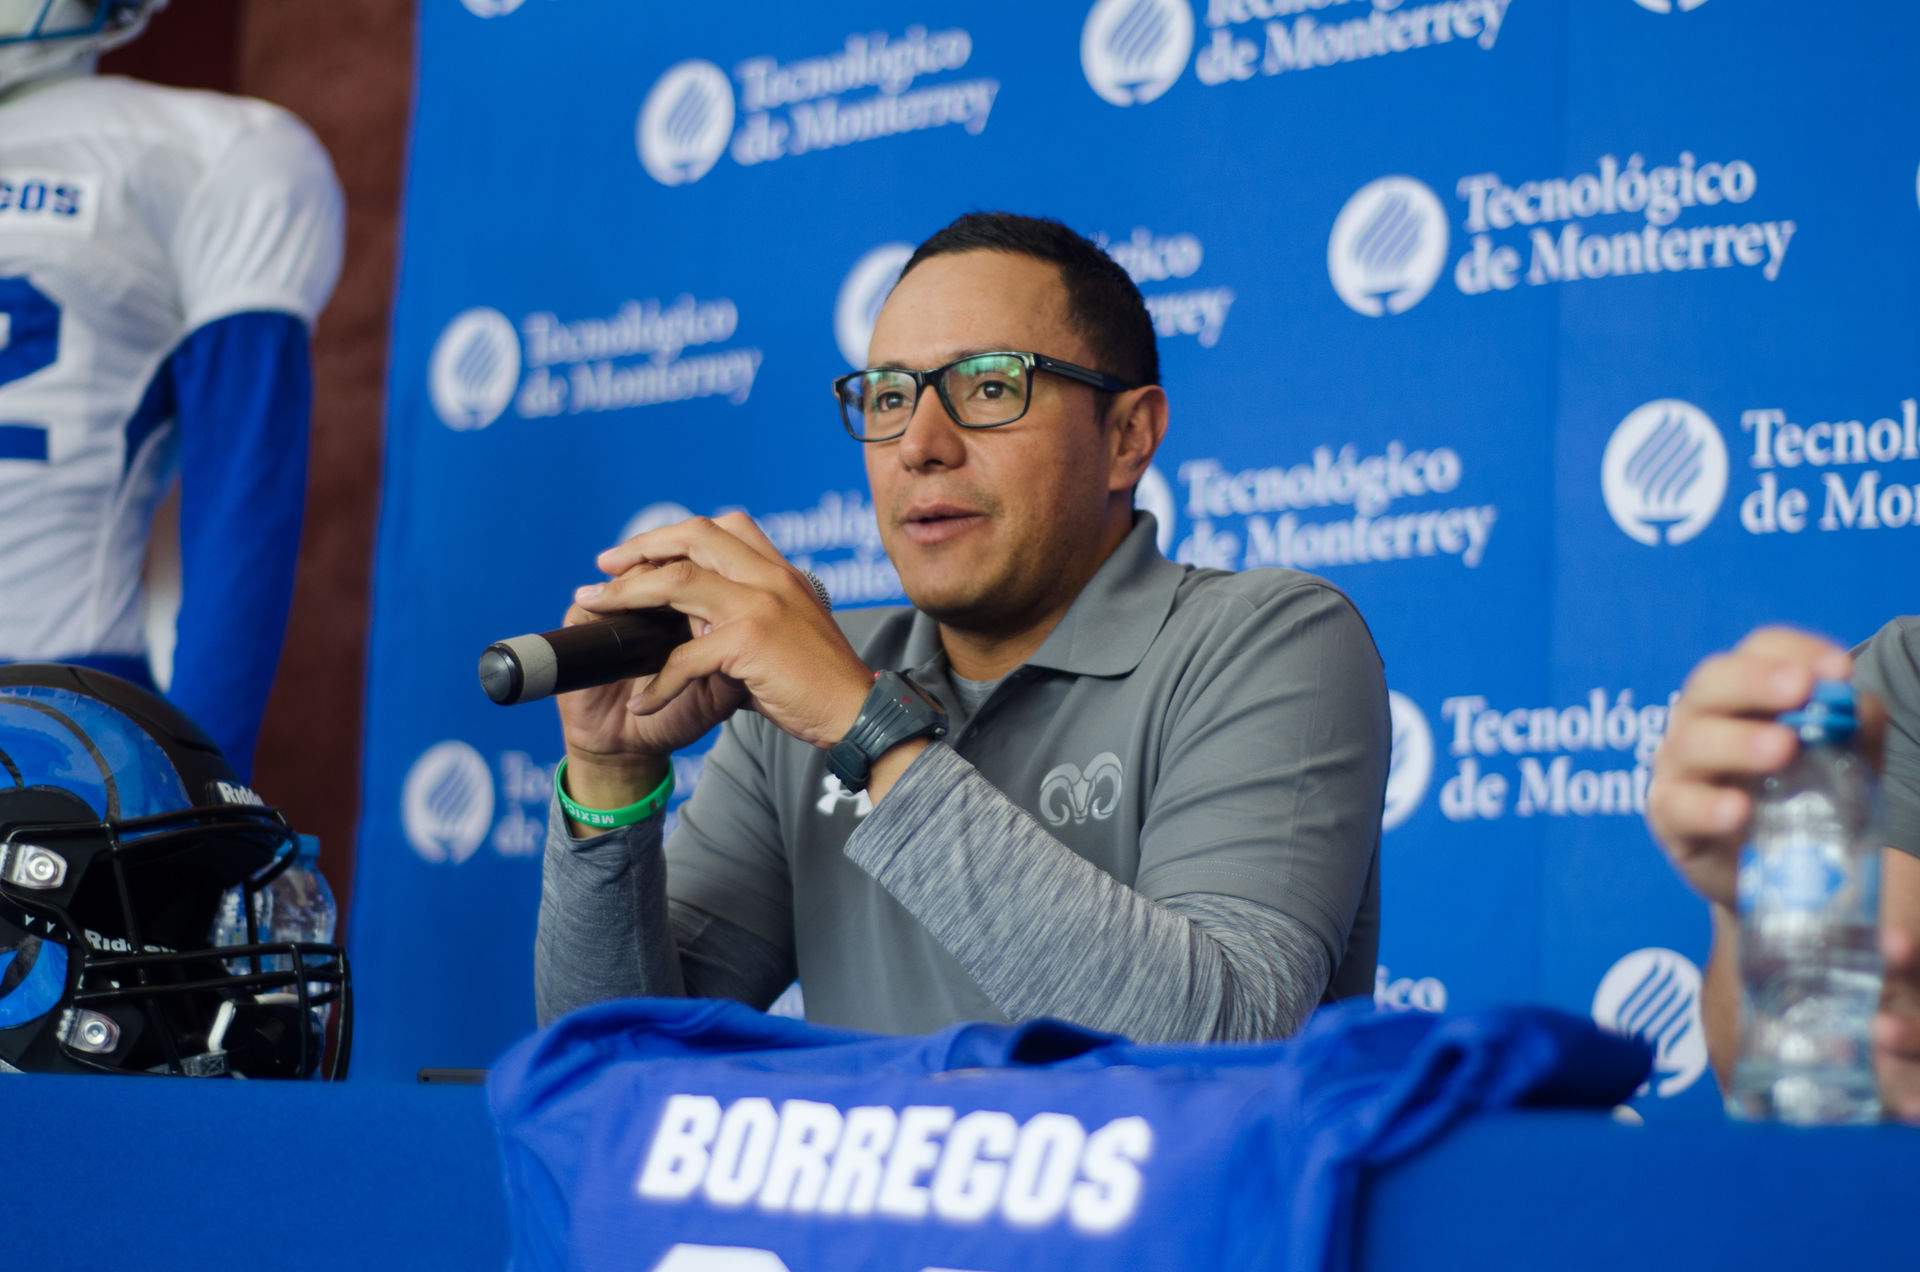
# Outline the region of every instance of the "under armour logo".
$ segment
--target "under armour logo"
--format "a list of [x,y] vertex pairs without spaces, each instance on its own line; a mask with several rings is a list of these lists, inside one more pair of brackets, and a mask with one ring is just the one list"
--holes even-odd
[[1062,764],[1049,771],[1042,780],[1039,795],[1039,806],[1042,816],[1053,825],[1064,825],[1069,819],[1077,825],[1089,819],[1105,820],[1111,817],[1118,806],[1124,786],[1123,768],[1118,757],[1109,751],[1094,757],[1084,774],[1074,763]]
[[830,773],[823,775],[822,782],[823,793],[815,806],[820,813],[831,816],[841,803],[850,802],[854,803],[854,814],[856,818],[864,818],[872,811],[873,803],[866,790],[848,791],[838,777]]

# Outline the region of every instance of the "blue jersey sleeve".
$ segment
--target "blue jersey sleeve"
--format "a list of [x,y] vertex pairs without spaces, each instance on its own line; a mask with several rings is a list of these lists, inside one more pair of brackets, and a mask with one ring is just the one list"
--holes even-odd
[[181,479],[180,539],[182,586],[173,677],[168,696],[211,735],[243,779],[249,774],[259,724],[275,674],[291,600],[306,486],[311,379],[306,325],[291,314],[248,312],[211,321],[189,335],[172,356]]

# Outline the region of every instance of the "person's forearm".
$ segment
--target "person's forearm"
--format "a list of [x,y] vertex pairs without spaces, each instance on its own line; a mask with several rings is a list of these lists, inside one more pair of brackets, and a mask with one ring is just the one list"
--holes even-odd
[[1183,897],[1160,905],[1133,891],[1053,838],[948,747],[930,745],[849,840],[846,853],[916,916],[1011,1020],[1051,1016],[1145,1040],[1217,1040],[1277,1037],[1291,1031],[1323,993],[1330,970],[1326,953],[1304,927],[1261,905],[1214,896],[1181,912]]
[[1738,1055],[1741,1038],[1741,989],[1739,973],[1739,921],[1736,914],[1722,906],[1710,903],[1713,931],[1711,948],[1703,981],[1701,1013],[1709,1054],[1717,1080],[1724,1091],[1728,1087]]
[[667,897],[661,815],[616,831],[574,838],[556,803],[550,814],[535,951],[536,1020],[543,1027],[563,1013],[597,1002],[631,996],[728,998],[764,1009],[795,979],[790,953],[742,927]]
[[1319,1005],[1334,971],[1324,944],[1304,925],[1257,902],[1211,894],[1185,894],[1162,901],[1159,907],[1186,917],[1201,936],[1218,944],[1222,955],[1223,1012],[1210,1037],[1217,1041],[1274,1039],[1291,1035]]
[[664,858],[661,848],[662,816],[586,839],[573,839],[555,799],[549,818],[535,946],[535,1004],[538,1023],[544,1026],[560,1015],[591,1003],[627,996],[679,996],[685,991],[667,913]]

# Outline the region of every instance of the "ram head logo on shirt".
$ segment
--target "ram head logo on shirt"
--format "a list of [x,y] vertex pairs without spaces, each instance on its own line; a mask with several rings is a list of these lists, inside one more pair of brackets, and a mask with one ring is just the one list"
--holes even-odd
[[1059,826],[1071,821],[1078,825],[1090,819],[1105,820],[1111,817],[1118,806],[1124,786],[1123,768],[1118,757],[1109,751],[1095,757],[1084,772],[1072,763],[1062,764],[1049,771],[1042,781],[1039,793],[1039,811],[1050,824]]

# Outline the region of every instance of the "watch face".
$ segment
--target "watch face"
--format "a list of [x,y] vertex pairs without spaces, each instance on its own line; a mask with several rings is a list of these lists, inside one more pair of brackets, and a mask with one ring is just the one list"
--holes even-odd
[[929,717],[939,731],[933,735],[938,736],[945,731],[946,713],[935,699],[903,673],[885,673],[897,682],[894,695],[900,706],[915,715]]
[[945,713],[943,708],[939,704],[928,692],[909,679],[905,681],[930,710],[944,717]]

